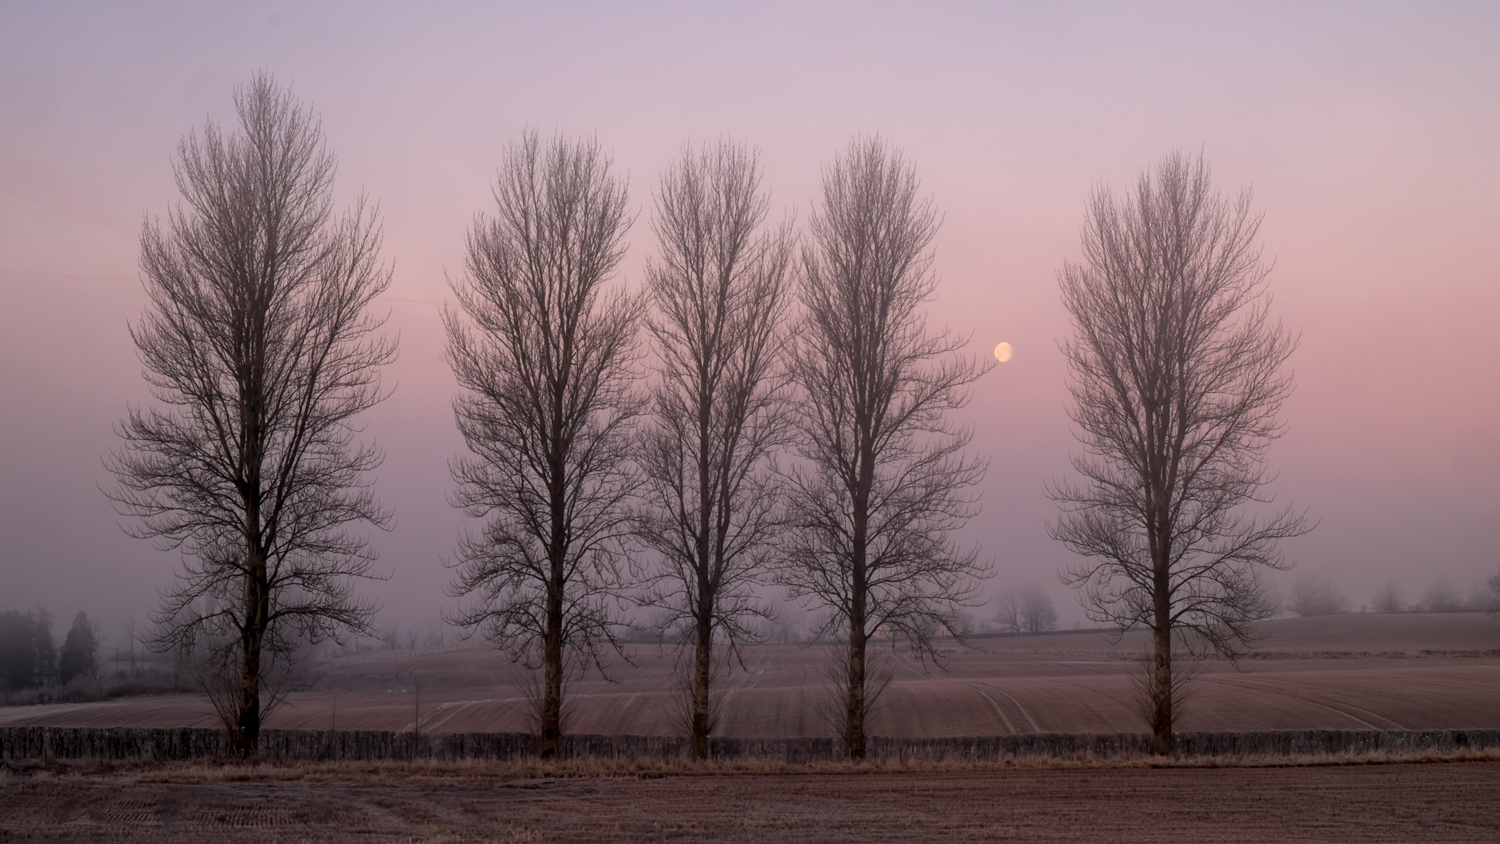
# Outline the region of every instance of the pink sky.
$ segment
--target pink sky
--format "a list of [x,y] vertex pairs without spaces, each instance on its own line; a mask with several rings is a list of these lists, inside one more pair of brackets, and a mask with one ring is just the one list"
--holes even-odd
[[177,200],[169,166],[179,137],[209,118],[231,119],[231,89],[265,67],[321,112],[345,199],[364,189],[381,204],[395,280],[386,302],[403,350],[386,377],[397,393],[368,418],[388,457],[376,488],[397,513],[396,530],[375,537],[392,579],[368,590],[404,621],[436,618],[449,574],[440,566],[463,519],[446,505],[447,459],[459,452],[437,315],[473,215],[490,207],[489,184],[505,144],[523,128],[596,134],[630,179],[638,220],[623,282],[634,285],[653,245],[646,219],[657,173],[685,142],[727,135],[759,145],[774,205],[806,218],[822,166],[857,133],[879,132],[906,151],[946,219],[935,248],[941,283],[930,321],[973,336],[977,353],[1008,340],[1016,356],[978,383],[970,412],[976,450],[991,460],[982,513],[963,534],[997,564],[991,589],[1034,581],[1051,589],[1068,624],[1082,616],[1055,576],[1070,555],[1045,537],[1045,480],[1068,472],[1067,392],[1056,341],[1069,330],[1055,287],[1058,268],[1076,255],[1085,199],[1097,183],[1125,184],[1173,147],[1207,154],[1224,189],[1254,186],[1278,314],[1302,335],[1287,437],[1271,450],[1278,499],[1308,506],[1321,527],[1285,548],[1304,574],[1330,578],[1359,604],[1389,578],[1414,599],[1438,577],[1464,593],[1500,567],[1492,536],[1500,517],[1500,277],[1500,8],[1492,4],[1004,4],[740,4],[709,11],[694,5],[298,4],[8,4],[0,8],[0,609],[48,606],[62,623],[80,608],[116,627],[128,611],[142,619],[177,560],[123,534],[99,487],[113,484],[101,465],[126,404],[148,398],[125,327],[145,306],[136,270],[139,223]]

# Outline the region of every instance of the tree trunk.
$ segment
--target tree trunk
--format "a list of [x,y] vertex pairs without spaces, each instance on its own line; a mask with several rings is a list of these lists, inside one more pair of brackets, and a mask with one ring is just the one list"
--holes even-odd
[[252,758],[258,753],[258,739],[261,717],[260,685],[262,666],[262,645],[268,624],[269,604],[265,534],[262,509],[263,499],[262,475],[265,457],[265,432],[263,424],[265,353],[265,311],[257,295],[249,308],[250,324],[239,368],[240,392],[239,407],[242,437],[240,448],[242,483],[239,491],[244,508],[243,537],[247,573],[245,585],[241,637],[241,667],[237,706],[237,720],[231,738],[231,749],[240,758]]
[[848,681],[845,741],[847,757],[852,760],[865,758],[865,716],[867,708],[866,669],[867,577],[865,551],[865,511],[856,504],[855,519],[855,547],[853,556],[851,600],[849,624]]
[[866,637],[864,631],[864,621],[862,611],[858,620],[851,622],[848,661],[848,687],[845,741],[847,757],[856,760],[865,758],[866,748],[865,717],[866,711]]
[[247,650],[242,661],[242,674],[237,699],[237,718],[230,737],[230,748],[233,755],[242,759],[252,759],[257,753],[261,711],[258,689],[259,653]]
[[[713,527],[711,502],[713,495],[713,472],[710,465],[709,454],[712,444],[711,430],[712,418],[711,410],[712,392],[705,389],[711,380],[707,358],[700,358],[696,381],[704,393],[700,394],[698,406],[698,480],[697,573],[696,640],[692,705],[691,744],[692,758],[700,760],[707,760],[709,724],[709,688],[712,665],[712,642],[714,611],[717,600],[712,579],[715,567],[710,564],[710,533]],[[708,336],[707,316],[700,311],[699,336]]]
[[708,743],[710,728],[710,687],[712,668],[712,621],[698,618],[694,666],[692,700],[691,747],[692,759],[706,760],[708,756]]
[[1160,756],[1171,755],[1173,747],[1173,687],[1172,680],[1170,598],[1166,565],[1158,565],[1154,590],[1153,649],[1153,666],[1148,689],[1152,707],[1152,731],[1151,754]]
[[546,597],[543,666],[543,697],[539,721],[540,733],[539,755],[543,759],[552,759],[558,756],[561,731],[561,706],[563,675],[564,627],[564,594],[568,539],[566,515],[567,503],[563,480],[567,470],[558,445],[562,440],[561,420],[563,415],[561,393],[553,392],[552,423],[550,440],[554,449],[549,461],[551,532],[548,552],[550,569]]
[[548,585],[546,630],[544,638],[543,697],[540,716],[540,757],[544,759],[554,758],[558,755],[561,729],[562,658],[563,654],[562,629],[562,566],[554,560],[552,583]]
[[241,634],[241,666],[236,702],[236,719],[230,734],[230,750],[236,756],[243,759],[256,757],[258,750],[258,737],[261,720],[261,704],[259,692],[261,673],[262,644],[267,611],[265,591],[262,587],[265,568],[262,562],[252,567],[252,576],[247,578],[245,601],[245,619]]
[[859,475],[851,500],[852,517],[848,673],[848,690],[845,739],[847,757],[852,760],[865,758],[865,716],[867,708],[866,665],[868,581],[868,526],[870,491],[873,485],[875,458],[868,424],[861,424],[859,428],[864,445],[860,447]]

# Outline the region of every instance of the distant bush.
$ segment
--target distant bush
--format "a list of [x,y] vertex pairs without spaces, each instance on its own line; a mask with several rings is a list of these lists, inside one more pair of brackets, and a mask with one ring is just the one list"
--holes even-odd
[[1406,607],[1399,590],[1392,581],[1387,581],[1385,585],[1378,590],[1372,600],[1371,609],[1378,613],[1399,613],[1405,611]]
[[121,673],[105,677],[96,676],[76,679],[65,686],[56,683],[26,688],[0,690],[0,706],[20,706],[57,703],[80,703],[101,701],[133,696],[183,693],[197,690],[182,678],[166,671],[142,671],[133,676]]
[[1468,608],[1456,589],[1447,580],[1439,579],[1433,581],[1424,593],[1422,601],[1419,606],[1423,611],[1438,613],[1461,611]]
[[1422,600],[1411,607],[1413,611],[1434,613],[1500,611],[1500,589],[1495,588],[1500,582],[1500,573],[1486,583],[1476,583],[1467,595],[1463,595],[1445,578],[1435,579],[1424,592]]
[[1330,615],[1348,613],[1350,606],[1349,599],[1334,589],[1328,579],[1318,580],[1309,577],[1299,578],[1292,588],[1287,608],[1295,615],[1305,617]]

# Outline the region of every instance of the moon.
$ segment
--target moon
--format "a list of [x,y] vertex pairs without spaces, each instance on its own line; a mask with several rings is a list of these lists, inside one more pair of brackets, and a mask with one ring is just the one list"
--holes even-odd
[[1001,363],[1009,361],[1012,355],[1012,346],[1007,342],[1002,342],[994,348],[994,354],[997,360]]

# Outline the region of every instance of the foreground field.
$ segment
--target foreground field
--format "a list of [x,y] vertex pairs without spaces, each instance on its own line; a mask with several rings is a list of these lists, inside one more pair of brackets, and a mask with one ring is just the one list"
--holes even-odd
[[[1178,728],[1187,731],[1500,728],[1500,619],[1477,613],[1432,615],[1351,615],[1269,622],[1257,654],[1235,667],[1222,662],[1207,663],[1181,710]],[[907,653],[882,649],[876,659],[892,677],[871,723],[872,733],[902,738],[1058,732],[1139,732],[1134,684],[1145,639],[1135,633],[1119,641],[1087,631],[1039,636],[976,638],[970,648],[948,647],[944,671],[922,666]],[[291,694],[267,726],[294,729],[419,729],[422,733],[513,731],[529,728],[524,676],[491,649],[469,645],[422,651],[378,651],[311,664],[302,690]],[[720,735],[750,737],[831,736],[827,650],[821,646],[767,645],[746,648],[743,663],[722,679]],[[568,729],[585,734],[680,735],[676,657],[651,645],[635,645],[611,673],[615,683],[591,676],[572,685]],[[169,696],[98,703],[0,708],[0,725],[179,727],[215,724],[207,703],[195,696]]]
[[882,841],[1231,841],[1492,842],[1500,825],[1500,761],[1423,764],[1260,768],[1029,768],[958,772],[721,774],[547,779],[474,769],[362,772],[358,769],[242,772],[187,767],[133,773],[0,775],[0,840],[157,842],[348,841],[475,840],[508,842],[765,841],[869,842]]

